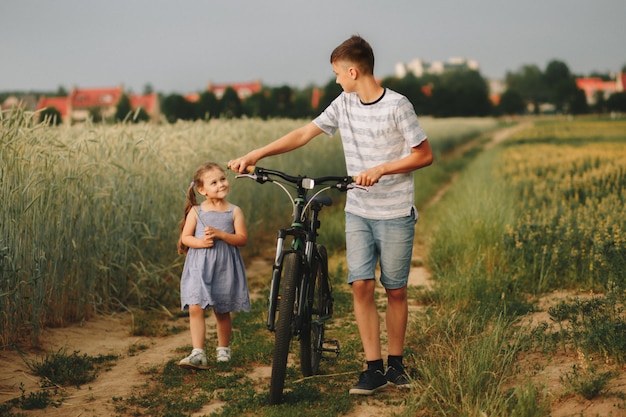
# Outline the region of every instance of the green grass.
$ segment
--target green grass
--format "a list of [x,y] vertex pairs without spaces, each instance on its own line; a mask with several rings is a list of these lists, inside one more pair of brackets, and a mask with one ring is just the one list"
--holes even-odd
[[[602,281],[613,285],[600,285],[603,294],[555,303],[547,307],[553,323],[521,327],[516,324],[519,317],[536,309],[537,296],[548,288],[575,291],[589,288],[588,273],[552,264],[550,278],[532,265],[542,251],[535,247],[529,249],[527,258],[521,258],[510,243],[511,229],[551,214],[550,205],[554,205],[556,193],[543,186],[548,183],[558,190],[559,180],[547,175],[567,167],[570,159],[581,156],[581,168],[593,171],[594,183],[579,185],[582,191],[601,193],[608,185],[619,196],[624,194],[624,185],[611,167],[623,165],[612,163],[626,156],[623,145],[619,150],[615,144],[624,137],[623,122],[606,125],[606,139],[599,123],[572,123],[551,121],[521,133],[519,138],[483,153],[469,163],[440,203],[423,211],[423,218],[435,224],[420,224],[418,230],[429,234],[430,254],[426,264],[433,269],[434,287],[421,301],[426,308],[409,332],[406,345],[421,346],[418,368],[423,377],[420,382],[423,391],[410,395],[406,416],[550,416],[550,397],[559,395],[558,387],[544,387],[530,380],[538,368],[524,369],[518,362],[522,356],[540,353],[542,359],[534,361],[539,367],[553,356],[567,357],[577,365],[561,376],[561,395],[578,395],[585,399],[615,395],[606,389],[623,362],[622,318],[623,298],[622,281],[614,275],[610,266],[623,262],[624,252],[613,255],[612,259],[596,258],[606,273]],[[596,228],[595,243],[613,251],[626,224],[623,211],[606,204],[597,204],[593,213],[583,206],[573,204],[555,213],[555,223],[573,217]],[[542,227],[532,237],[555,242],[565,250],[562,257],[552,257],[551,263],[564,259],[574,266],[582,252],[571,252],[568,248],[582,242],[578,234],[565,229]],[[565,137],[549,139],[551,150],[541,146],[546,131],[564,132]],[[594,169],[594,152],[608,150],[602,157],[602,169]],[[514,186],[518,177],[528,189],[535,187],[531,192],[519,193]],[[526,163],[540,175],[532,176],[518,167]],[[579,135],[592,131],[591,143],[588,147]],[[608,225],[616,225],[609,234],[602,229]],[[546,201],[545,205],[526,204],[536,200]],[[572,143],[579,147],[578,154],[572,151]],[[541,285],[546,278],[552,279],[549,285]]]

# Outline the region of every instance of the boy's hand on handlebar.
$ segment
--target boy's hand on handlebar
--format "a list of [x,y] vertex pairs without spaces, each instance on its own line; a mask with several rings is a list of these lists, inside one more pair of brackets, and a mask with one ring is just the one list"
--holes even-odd
[[249,173],[251,166],[253,170],[256,162],[257,161],[247,155],[244,156],[239,157],[229,161],[228,164],[228,168],[238,173]]
[[353,178],[357,185],[368,186],[366,187],[372,186],[377,183],[382,176],[381,170],[376,167],[374,167],[362,172]]

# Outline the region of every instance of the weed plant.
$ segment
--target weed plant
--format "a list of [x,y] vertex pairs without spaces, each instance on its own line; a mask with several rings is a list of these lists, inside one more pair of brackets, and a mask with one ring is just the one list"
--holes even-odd
[[542,325],[543,332],[548,333],[548,337],[544,340],[564,349],[579,352],[588,364],[593,361],[602,363],[623,365],[626,361],[626,324],[623,313],[624,309],[625,293],[620,287],[613,285],[607,288],[605,294],[588,297],[576,297],[572,300],[563,300],[548,308],[549,317],[553,321],[553,326]]
[[570,390],[575,393],[580,395],[587,400],[591,400],[599,395],[607,385],[611,378],[615,377],[616,373],[614,371],[610,371],[598,374],[595,366],[588,366],[583,369],[576,365],[572,365],[572,373],[567,373],[560,378],[561,382]]
[[31,371],[42,379],[44,386],[74,386],[78,387],[94,380],[97,376],[98,371],[111,365],[118,357],[114,355],[101,355],[94,357],[75,351],[69,354],[65,348],[62,348],[57,351],[47,353],[44,357],[30,361],[26,361],[27,366]]
[[44,409],[50,406],[58,407],[62,404],[64,395],[62,388],[68,386],[79,387],[95,380],[100,371],[105,371],[113,366],[118,357],[117,355],[99,355],[95,357],[75,351],[69,354],[66,348],[46,353],[43,357],[30,360],[23,359],[31,372],[40,378],[42,390],[26,393],[24,386],[20,383],[21,396],[13,400],[0,405],[0,415],[10,417],[17,417],[22,414],[13,414],[13,409],[30,410]]

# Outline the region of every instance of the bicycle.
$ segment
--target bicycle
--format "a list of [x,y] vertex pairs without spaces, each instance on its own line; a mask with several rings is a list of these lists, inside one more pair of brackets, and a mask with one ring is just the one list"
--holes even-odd
[[[267,328],[275,334],[269,397],[270,404],[278,404],[282,402],[288,356],[291,340],[299,336],[300,348],[300,365],[303,376],[308,377],[318,373],[321,360],[337,358],[340,352],[339,340],[325,339],[325,322],[332,317],[333,309],[332,285],[329,278],[327,252],[324,246],[317,243],[318,231],[321,225],[319,214],[323,207],[332,205],[331,198],[321,193],[333,188],[343,192],[353,188],[366,189],[353,183],[352,176],[328,176],[313,178],[299,175],[293,176],[281,171],[258,167],[249,167],[246,174],[239,174],[235,178],[250,178],[261,184],[268,182],[278,185],[289,197],[293,208],[291,226],[277,230],[276,254],[273,266],[268,301]],[[294,186],[293,196],[286,186]],[[308,199],[308,193],[315,189],[315,194]],[[290,238],[290,244],[286,248],[285,241]],[[316,190],[319,185],[324,187]]]

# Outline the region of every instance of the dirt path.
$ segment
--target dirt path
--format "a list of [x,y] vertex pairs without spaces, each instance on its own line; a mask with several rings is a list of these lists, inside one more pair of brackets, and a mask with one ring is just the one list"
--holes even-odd
[[[119,314],[111,316],[100,316],[88,321],[63,328],[45,330],[42,335],[42,345],[46,349],[26,352],[23,356],[29,361],[38,360],[47,353],[65,349],[69,354],[75,351],[92,356],[105,355],[120,355],[111,369],[100,373],[96,380],[78,389],[71,387],[63,388],[65,395],[62,405],[56,408],[50,406],[43,410],[26,411],[20,410],[25,416],[44,416],[59,417],[76,416],[107,417],[115,414],[112,397],[128,398],[134,388],[146,383],[150,375],[149,369],[162,368],[172,357],[185,356],[179,349],[189,345],[189,333],[183,332],[165,337],[150,337],[128,336],[131,325],[131,318],[129,314]],[[0,351],[0,403],[19,397],[24,389],[25,393],[36,392],[41,389],[39,379],[29,371],[22,358],[16,351]],[[399,412],[400,408],[396,406],[391,408],[385,401],[368,398],[359,402],[348,417],[384,416],[391,411]],[[430,277],[429,273],[422,265],[411,269],[409,280],[411,285],[428,286]],[[272,266],[264,261],[257,260],[249,269],[252,273],[268,276]],[[267,366],[258,368],[249,376],[253,379],[269,379],[271,368]],[[221,403],[209,405],[198,412],[197,416],[206,415],[219,408]],[[208,338],[215,327],[214,315],[207,315]],[[421,263],[422,252],[415,250],[415,261]],[[385,338],[384,319],[383,315],[381,332]],[[178,325],[185,325],[182,318]]]

